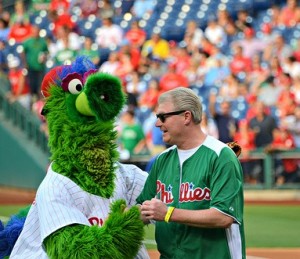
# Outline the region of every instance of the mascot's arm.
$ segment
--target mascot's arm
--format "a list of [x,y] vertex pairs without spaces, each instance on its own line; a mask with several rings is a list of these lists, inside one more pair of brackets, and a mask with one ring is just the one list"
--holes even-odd
[[140,213],[138,207],[135,206],[126,211],[126,202],[123,200],[118,200],[111,205],[111,211],[107,219],[102,227],[94,226],[73,225],[64,227],[47,237],[44,241],[45,250],[50,258],[59,258],[63,259],[76,258],[114,258],[112,259],[134,258],[138,252],[144,236],[144,225],[140,217]]
[[0,258],[8,258],[23,228],[26,217],[31,206],[31,205],[28,206],[20,210],[17,214],[13,215],[5,226],[5,228],[1,221],[0,222]]

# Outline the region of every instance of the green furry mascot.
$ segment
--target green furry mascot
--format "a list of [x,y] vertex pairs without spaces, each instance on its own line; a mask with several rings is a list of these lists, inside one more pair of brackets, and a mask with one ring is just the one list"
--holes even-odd
[[70,65],[57,67],[49,71],[45,77],[42,86],[42,93],[47,98],[43,111],[49,127],[49,145],[51,153],[51,163],[45,178],[37,190],[36,198],[29,211],[22,231],[12,251],[10,258],[54,258],[65,259],[76,258],[80,259],[89,258],[149,258],[142,244],[144,233],[144,225],[141,219],[138,207],[134,206],[135,199],[143,185],[147,175],[138,168],[132,165],[123,165],[117,162],[118,158],[116,143],[115,119],[124,106],[125,98],[119,79],[113,76],[98,72],[90,60],[84,57],[78,57],[75,62]]

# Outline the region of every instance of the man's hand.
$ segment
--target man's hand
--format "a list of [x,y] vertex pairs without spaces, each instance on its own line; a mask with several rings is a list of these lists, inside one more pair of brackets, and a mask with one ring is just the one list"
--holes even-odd
[[146,218],[148,220],[164,221],[165,216],[167,212],[168,208],[161,200],[154,198],[153,198],[150,200],[144,201],[140,208],[141,210],[142,218]]

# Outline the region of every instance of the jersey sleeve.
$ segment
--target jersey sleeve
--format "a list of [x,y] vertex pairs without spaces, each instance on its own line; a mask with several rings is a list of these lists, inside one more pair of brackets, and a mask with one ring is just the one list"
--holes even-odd
[[158,159],[156,159],[149,173],[149,175],[146,181],[143,189],[141,193],[137,198],[136,201],[138,204],[142,204],[145,200],[149,200],[155,197],[156,193],[157,172],[158,165],[157,164]]
[[236,222],[240,223],[242,222],[243,206],[244,203],[243,198],[243,181],[242,170],[240,164],[238,160],[233,153],[229,148],[223,148],[218,159],[216,163],[215,169],[212,175],[211,180],[211,203],[210,207],[218,210],[221,212],[234,218]]
[[70,197],[69,192],[60,185],[60,187],[57,186],[58,182],[52,182],[42,186],[38,190],[34,207],[36,205],[39,216],[40,224],[41,238],[42,242],[48,236],[57,230],[68,225],[75,224],[80,224],[89,226],[90,224],[87,218],[73,203],[74,198]]
[[143,188],[146,180],[148,176],[148,173],[142,170],[138,167],[132,164],[120,164],[119,162],[119,169],[122,176],[125,182],[126,188],[127,201],[129,206],[131,206],[136,204],[136,200],[142,191]]

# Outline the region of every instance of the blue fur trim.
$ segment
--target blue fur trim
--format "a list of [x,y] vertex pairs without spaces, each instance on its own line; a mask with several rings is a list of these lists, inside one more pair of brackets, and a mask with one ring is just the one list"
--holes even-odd
[[9,256],[23,228],[24,224],[26,218],[24,217],[21,218],[16,216],[12,216],[10,220],[5,227],[4,227],[2,222],[0,220],[0,258],[4,258],[5,256]]

